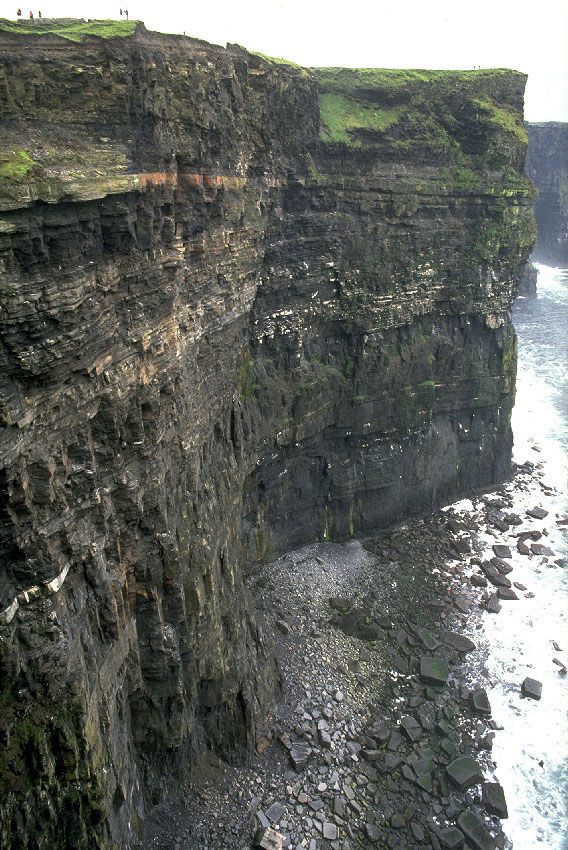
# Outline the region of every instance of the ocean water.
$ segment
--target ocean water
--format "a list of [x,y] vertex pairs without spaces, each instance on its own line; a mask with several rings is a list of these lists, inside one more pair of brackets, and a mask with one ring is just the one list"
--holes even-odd
[[[537,480],[528,485],[510,484],[506,488],[514,497],[516,512],[524,518],[526,508],[539,505],[550,512],[543,521],[524,522],[520,529],[533,528],[543,532],[542,542],[554,551],[554,558],[520,556],[514,550],[512,580],[523,583],[534,599],[518,591],[519,602],[505,602],[499,615],[486,615],[483,627],[490,649],[487,661],[493,717],[506,728],[496,734],[493,754],[496,764],[495,776],[504,788],[510,816],[502,825],[515,850],[533,850],[537,846],[552,850],[568,850],[568,675],[562,675],[553,657],[568,665],[568,568],[554,562],[567,556],[568,530],[556,522],[568,513],[567,457],[568,453],[568,271],[538,265],[538,299],[518,299],[513,309],[513,319],[518,336],[519,354],[516,404],[513,415],[514,459],[519,465],[528,460],[536,465]],[[543,686],[541,701],[522,698],[519,686],[526,676],[539,680]],[[514,548],[516,529],[511,527],[509,544]]]

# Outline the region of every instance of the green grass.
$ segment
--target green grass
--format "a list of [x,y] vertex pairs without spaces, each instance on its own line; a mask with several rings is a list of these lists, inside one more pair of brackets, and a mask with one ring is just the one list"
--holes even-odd
[[341,94],[328,93],[319,95],[320,117],[325,127],[325,140],[332,142],[357,143],[352,136],[359,130],[383,132],[396,123],[404,110],[403,106],[380,108],[373,104],[354,100]]
[[509,111],[497,106],[489,100],[474,99],[472,103],[479,108],[483,116],[487,117],[491,123],[493,123],[501,129],[513,134],[518,140],[524,144],[528,144],[528,134],[521,119],[515,120],[515,116]]
[[23,36],[33,34],[55,34],[76,42],[80,42],[84,36],[92,35],[104,38],[125,37],[133,35],[138,21],[91,20],[87,21],[80,19],[54,19],[50,24],[27,19],[16,22],[5,19],[0,19],[0,31],[12,33]]
[[249,54],[257,56],[266,61],[272,63],[291,67],[301,72],[301,75],[310,76],[310,70],[294,62],[282,58],[272,57],[257,51],[254,51],[244,48]]
[[25,151],[20,149],[0,151],[0,181],[18,182],[25,178],[30,170],[34,167],[35,163]]
[[[526,75],[504,69],[459,71],[451,70],[420,70],[352,68],[313,68],[318,84],[321,121],[320,139],[325,144],[339,144],[351,148],[378,148],[386,160],[405,160],[444,167],[448,175],[448,185],[460,191],[473,191],[479,189],[479,172],[486,171],[488,163],[494,169],[510,166],[513,156],[528,142],[520,110],[506,107],[512,91],[519,93]],[[473,124],[478,128],[475,144],[471,144]]]
[[482,80],[504,78],[515,73],[506,69],[476,70],[463,71],[445,70],[358,68],[316,67],[311,69],[316,75],[322,91],[359,96],[363,91],[381,91],[382,96],[390,94],[395,96],[409,93],[409,87],[426,82],[430,84],[437,83],[443,86],[452,86],[468,84]]

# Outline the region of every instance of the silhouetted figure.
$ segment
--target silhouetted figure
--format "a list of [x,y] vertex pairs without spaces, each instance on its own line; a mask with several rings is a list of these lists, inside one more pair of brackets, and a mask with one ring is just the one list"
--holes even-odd
[[38,11],[38,18],[41,19],[42,15],[41,16],[41,11]]
[[17,17],[21,17],[22,11],[21,13],[21,8],[18,8],[17,13]]
[[33,20],[34,16],[32,11],[31,10],[29,14],[30,20]]
[[123,14],[123,11],[121,7],[120,9],[120,16],[124,15]]
[[125,11],[125,15],[127,20],[128,20],[129,14],[128,10],[126,8]]

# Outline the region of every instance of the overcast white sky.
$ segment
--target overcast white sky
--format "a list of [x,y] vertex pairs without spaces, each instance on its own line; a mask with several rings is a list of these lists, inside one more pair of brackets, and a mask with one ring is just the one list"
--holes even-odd
[[[236,42],[250,49],[306,65],[328,65],[362,67],[450,68],[507,67],[528,73],[525,116],[529,121],[568,120],[568,0],[420,0],[308,0],[168,0],[133,0],[127,4],[130,18],[143,20],[147,28],[167,32],[180,32],[220,44]],[[22,5],[23,15],[41,9],[43,17],[60,16],[103,18],[118,17],[121,0],[90,0],[81,4],[70,0],[30,0],[40,7]],[[0,0],[0,16],[13,18],[18,4]]]

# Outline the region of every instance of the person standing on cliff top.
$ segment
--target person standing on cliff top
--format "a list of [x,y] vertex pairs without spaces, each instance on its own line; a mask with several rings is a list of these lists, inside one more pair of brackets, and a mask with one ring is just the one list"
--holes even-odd
[[21,17],[22,11],[21,13],[21,8],[18,8],[17,13],[17,17]]
[[34,16],[32,11],[30,9],[29,16],[30,20],[33,20]]

